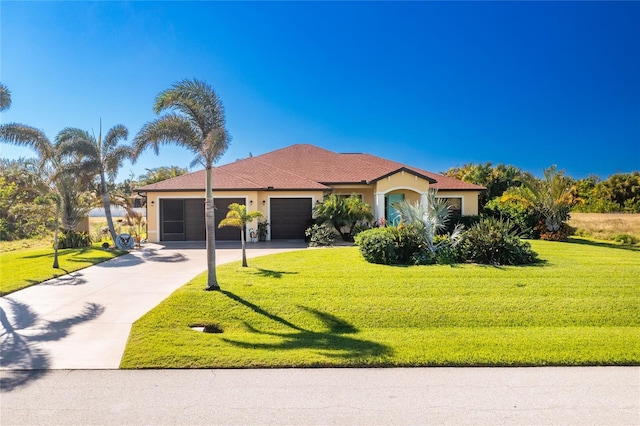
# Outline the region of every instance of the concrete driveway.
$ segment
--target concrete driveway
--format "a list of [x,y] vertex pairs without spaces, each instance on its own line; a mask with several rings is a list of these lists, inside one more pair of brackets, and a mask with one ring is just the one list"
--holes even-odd
[[[4,370],[80,369],[118,369],[132,323],[159,303],[174,291],[206,269],[206,251],[203,243],[172,243],[163,245],[147,244],[141,249],[100,264],[36,285],[0,298],[1,351],[0,356],[0,367]],[[248,244],[247,256],[252,257],[306,248],[304,241],[294,241]],[[223,242],[218,244],[216,255],[217,265],[241,259],[240,242]]]

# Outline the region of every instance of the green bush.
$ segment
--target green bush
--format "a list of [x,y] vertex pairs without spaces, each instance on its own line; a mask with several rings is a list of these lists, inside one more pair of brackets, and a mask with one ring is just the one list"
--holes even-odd
[[624,245],[633,245],[638,243],[639,241],[637,238],[632,235],[628,234],[618,234],[614,237],[614,241],[615,241]]
[[58,238],[58,249],[77,248],[90,246],[92,242],[90,236],[85,232],[78,232],[68,230],[61,232]]
[[375,228],[361,232],[355,238],[355,242],[359,247],[364,259],[371,263],[382,264],[388,265],[397,263],[396,244],[393,236],[388,227],[383,227],[379,228]]
[[466,261],[483,264],[500,265],[517,265],[530,264],[536,262],[537,254],[531,250],[530,244],[521,240],[515,230],[515,226],[510,220],[487,217],[469,229],[465,234],[462,241],[459,245],[460,256]]
[[483,217],[492,217],[498,219],[509,219],[514,226],[517,234],[525,238],[539,238],[539,234],[536,228],[539,220],[539,216],[532,207],[528,207],[518,200],[512,199],[507,199],[503,201],[499,198],[494,198],[486,204],[482,212]]
[[315,223],[312,227],[308,228],[305,232],[310,247],[325,246],[330,246],[334,244],[335,236],[334,231],[324,224],[319,225]]
[[395,252],[395,263],[400,264],[413,264],[412,257],[416,252],[422,251],[421,241],[421,237],[415,229],[407,226],[400,225],[398,226],[390,226],[385,228],[390,234],[393,240]]
[[[450,245],[444,244],[434,253],[430,251],[423,245],[420,234],[413,227],[400,225],[372,229],[362,232],[356,236],[356,241],[364,258],[371,263],[412,265],[447,264],[457,263],[459,256],[457,249]],[[434,238],[434,243],[438,244],[449,239],[449,235],[439,235]]]

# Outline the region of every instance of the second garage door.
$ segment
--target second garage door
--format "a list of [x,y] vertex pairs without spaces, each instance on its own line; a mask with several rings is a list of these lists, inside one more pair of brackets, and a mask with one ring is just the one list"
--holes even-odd
[[311,198],[271,198],[270,202],[271,234],[271,239],[305,239],[305,230],[312,224],[312,202]]

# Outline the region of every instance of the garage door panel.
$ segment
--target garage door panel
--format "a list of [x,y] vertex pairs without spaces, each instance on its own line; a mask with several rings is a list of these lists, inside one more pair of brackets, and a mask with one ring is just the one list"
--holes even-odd
[[305,239],[304,233],[312,221],[312,202],[311,198],[270,198],[271,236],[272,239]]
[[[161,241],[206,241],[205,198],[195,198],[193,199],[161,199]],[[232,227],[217,228],[220,222],[225,218],[228,211],[228,206],[232,203],[245,204],[244,198],[214,198],[215,218],[215,230],[216,240],[227,240],[240,241],[240,229]]]
[[184,199],[165,199],[160,200],[161,222],[161,239],[164,241],[180,241],[185,239],[184,220]]
[[205,212],[205,198],[200,199],[185,199],[185,232],[187,241],[202,241],[206,240]]

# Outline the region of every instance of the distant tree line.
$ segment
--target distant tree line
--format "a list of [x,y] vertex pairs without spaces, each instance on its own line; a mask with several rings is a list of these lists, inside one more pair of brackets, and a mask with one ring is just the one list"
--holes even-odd
[[615,174],[604,180],[592,175],[586,178],[577,180],[567,176],[564,171],[552,166],[544,170],[542,179],[537,178],[530,173],[511,165],[499,164],[495,166],[491,162],[476,164],[472,163],[449,169],[443,174],[471,183],[481,185],[487,188],[480,196],[480,207],[481,215],[510,219],[516,226],[521,235],[532,238],[557,239],[564,239],[571,231],[566,224],[571,212],[583,212],[606,213],[615,212],[640,213],[640,172],[623,173]]

